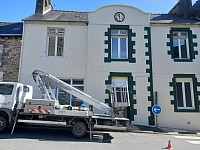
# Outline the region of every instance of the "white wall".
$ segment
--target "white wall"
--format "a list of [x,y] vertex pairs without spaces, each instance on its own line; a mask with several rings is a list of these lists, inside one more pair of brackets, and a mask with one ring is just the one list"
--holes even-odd
[[[81,78],[81,79],[86,77],[86,61],[87,39],[87,25],[76,25],[64,23],[57,24],[49,23],[33,23],[25,22],[24,29],[23,43],[22,50],[21,60],[20,73],[19,81],[26,84],[35,85],[32,78],[31,73],[35,70],[40,70],[52,74],[57,77],[62,78]],[[47,43],[48,39],[47,36],[47,31],[48,27],[53,27],[57,28],[61,27],[65,29],[64,46],[64,57],[47,57]],[[38,93],[34,93],[34,97],[39,97]],[[37,90],[36,85],[34,89]]]
[[[89,13],[88,38],[87,66],[87,92],[89,93],[99,100],[103,102],[109,97],[105,92],[106,87],[105,82],[110,74],[110,72],[118,72],[122,73],[125,72],[132,73],[134,82],[136,80],[136,87],[132,87],[137,90],[134,96],[137,100],[137,104],[134,105],[134,109],[138,109],[138,115],[134,116],[134,123],[145,125],[148,125],[148,116],[150,115],[148,111],[148,106],[150,106],[150,102],[148,100],[148,95],[147,86],[149,85],[148,80],[148,75],[146,72],[147,67],[146,62],[147,57],[144,55],[147,50],[144,44],[148,41],[143,38],[148,33],[144,29],[144,27],[148,27],[150,24],[150,14],[143,12],[133,7],[125,6],[112,5],[110,6],[103,7],[93,12]],[[107,57],[107,53],[104,52],[107,46],[104,42],[108,38],[105,34],[110,26],[111,25],[129,25],[133,32],[137,35],[131,39],[137,43],[133,46],[137,53],[132,56],[136,59],[136,63],[122,62],[104,62],[104,57]],[[125,20],[122,22],[117,22],[113,19],[116,12],[122,12],[125,16]]]
[[[160,126],[177,128],[194,130],[196,129],[200,130],[199,121],[200,123],[200,116],[199,112],[175,112],[174,107],[175,106],[171,104],[171,100],[175,99],[174,98],[174,97],[170,95],[170,91],[173,91],[172,87],[170,87],[169,83],[172,82],[173,74],[195,74],[198,79],[198,82],[200,82],[200,75],[199,77],[200,70],[198,66],[199,66],[200,62],[200,54],[196,55],[196,59],[193,60],[193,62],[176,62],[175,63],[173,59],[171,59],[171,55],[168,55],[167,51],[171,48],[167,46],[167,42],[169,42],[169,38],[167,38],[167,34],[169,34],[172,26],[156,26],[152,26],[152,40],[153,68],[153,72],[154,90],[158,92],[158,104],[161,105],[162,109],[162,113],[158,116],[158,123]],[[193,34],[197,34],[197,39],[193,39],[195,40],[193,41],[198,43],[198,47],[194,47],[195,50],[199,50],[200,47],[198,34],[200,36],[200,32],[198,27],[190,27],[190,30],[192,30]],[[180,26],[174,26],[172,27],[179,27],[180,29]],[[188,27],[190,26],[181,26],[182,27]],[[200,88],[197,89],[200,90]]]

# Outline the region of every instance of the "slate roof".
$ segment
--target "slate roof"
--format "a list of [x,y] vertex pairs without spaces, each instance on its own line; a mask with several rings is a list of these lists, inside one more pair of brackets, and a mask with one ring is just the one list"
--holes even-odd
[[[26,21],[44,21],[61,22],[79,22],[88,23],[88,13],[86,12],[81,12],[67,11],[57,10],[53,10],[43,15],[35,14],[23,20]],[[185,18],[179,17],[175,15],[165,14],[151,14],[151,24],[200,24],[200,21],[190,18]]]
[[88,23],[88,13],[86,12],[81,12],[67,11],[57,10],[53,10],[49,12],[44,15],[36,14],[33,15],[23,20],[26,21],[48,21],[65,22],[81,22]]
[[198,20],[191,18],[185,18],[179,17],[175,15],[165,14],[152,14],[151,17],[151,24],[191,24],[200,25],[200,20]]
[[196,2],[193,6],[193,8],[200,10],[200,0],[196,1]]
[[22,36],[23,28],[23,23],[21,22],[12,23],[8,22],[10,23],[6,22],[0,22],[0,37],[8,36],[11,37],[20,37]]

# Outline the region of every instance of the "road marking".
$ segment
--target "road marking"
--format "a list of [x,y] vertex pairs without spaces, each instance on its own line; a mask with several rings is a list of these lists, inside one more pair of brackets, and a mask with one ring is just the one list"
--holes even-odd
[[176,138],[181,139],[185,139],[186,142],[196,145],[200,145],[200,137],[192,136],[173,136]]
[[185,140],[188,142],[192,144],[197,144],[195,145],[200,144],[200,141],[191,141]]
[[187,139],[200,140],[200,137],[196,137],[188,136],[174,136],[175,138],[182,139]]

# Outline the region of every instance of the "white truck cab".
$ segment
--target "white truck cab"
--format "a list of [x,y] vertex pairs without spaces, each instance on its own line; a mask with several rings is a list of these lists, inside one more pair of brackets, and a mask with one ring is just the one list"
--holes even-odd
[[22,104],[24,103],[26,99],[32,99],[33,91],[33,87],[29,85],[24,85],[20,83],[12,82],[0,82],[0,108],[3,109],[13,110],[15,104],[18,103],[17,109],[21,109],[22,108]]

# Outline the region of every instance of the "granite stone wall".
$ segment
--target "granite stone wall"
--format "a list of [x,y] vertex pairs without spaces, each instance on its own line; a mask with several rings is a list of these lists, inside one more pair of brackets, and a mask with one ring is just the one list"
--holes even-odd
[[8,82],[18,82],[19,65],[20,61],[21,43],[21,37],[0,37],[0,45],[3,45],[3,52],[4,53],[0,54],[0,61],[2,62],[0,68],[0,72],[3,72],[3,81]]

